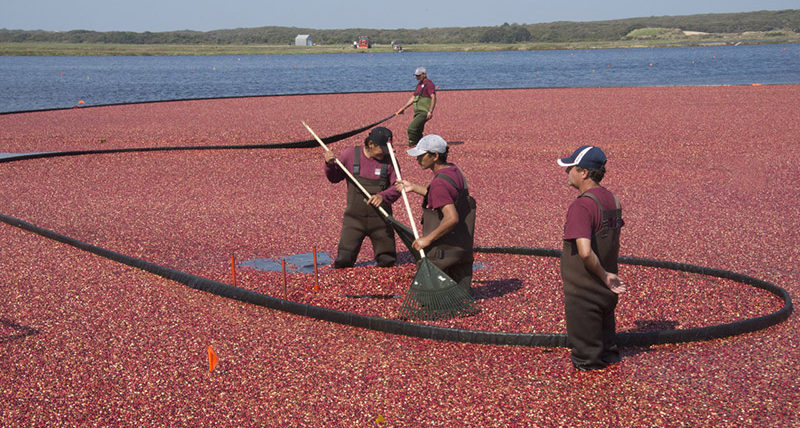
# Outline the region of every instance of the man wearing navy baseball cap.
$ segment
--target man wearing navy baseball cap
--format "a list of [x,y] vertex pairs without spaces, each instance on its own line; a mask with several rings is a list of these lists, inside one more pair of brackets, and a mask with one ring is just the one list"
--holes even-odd
[[615,341],[615,310],[618,300],[618,295],[627,289],[618,276],[618,263],[620,230],[623,224],[620,202],[614,194],[599,184],[605,175],[606,155],[599,147],[586,145],[578,148],[571,156],[557,159],[558,166],[565,167],[568,175],[568,184],[581,193],[569,207],[564,229],[561,263],[567,332],[573,366],[580,370],[596,370],[621,360]]

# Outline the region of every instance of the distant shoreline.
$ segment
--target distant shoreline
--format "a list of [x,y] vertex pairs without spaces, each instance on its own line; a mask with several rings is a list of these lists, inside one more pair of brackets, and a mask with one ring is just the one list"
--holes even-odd
[[[746,12],[642,17],[583,22],[516,23],[491,26],[381,29],[371,28],[321,29],[275,26],[197,31],[187,30],[152,32],[74,30],[62,31],[0,29],[0,56],[18,55],[93,56],[146,55],[240,55],[381,52],[398,52],[401,45],[404,52],[550,50],[669,47],[674,46],[706,46],[752,44],[800,43],[800,9],[747,11]],[[372,49],[353,49],[354,42],[363,39]]]
[[[185,44],[119,44],[95,43],[12,42],[0,43],[0,56],[162,56],[249,55],[315,54],[346,53],[380,53],[399,52],[389,45],[374,45],[369,49],[355,49],[350,45],[293,46],[285,45],[207,45]],[[784,38],[720,37],[718,38],[680,38],[672,39],[572,42],[534,42],[505,44],[497,43],[429,44],[410,44],[402,46],[402,52],[448,52],[554,50],[639,48],[709,46],[767,44],[789,44],[800,43],[800,38]]]

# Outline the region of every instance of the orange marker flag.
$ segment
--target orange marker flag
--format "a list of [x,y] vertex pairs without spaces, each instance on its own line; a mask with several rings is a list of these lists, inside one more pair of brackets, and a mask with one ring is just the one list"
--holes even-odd
[[216,353],[211,346],[208,346],[209,369],[209,372],[211,372],[215,369],[217,365],[219,360],[217,355]]

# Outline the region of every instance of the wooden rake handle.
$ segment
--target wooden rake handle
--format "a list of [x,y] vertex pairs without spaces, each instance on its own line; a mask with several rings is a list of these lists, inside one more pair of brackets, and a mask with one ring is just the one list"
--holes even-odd
[[[417,229],[412,213],[405,188],[403,187],[401,191],[402,196],[415,239],[419,238],[418,230]],[[402,180],[400,170],[395,156],[393,147],[391,143],[387,143],[389,151],[389,153],[398,181]],[[424,250],[420,249],[419,252],[421,258],[425,258]]]

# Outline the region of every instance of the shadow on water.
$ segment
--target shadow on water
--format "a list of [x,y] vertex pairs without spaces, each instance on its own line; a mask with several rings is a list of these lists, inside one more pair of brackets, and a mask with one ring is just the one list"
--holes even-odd
[[17,324],[10,320],[6,318],[0,318],[0,323],[3,327],[10,328],[16,332],[9,335],[0,335],[0,343],[6,343],[15,340],[23,338],[27,336],[39,333],[39,330],[30,327],[24,326]]

